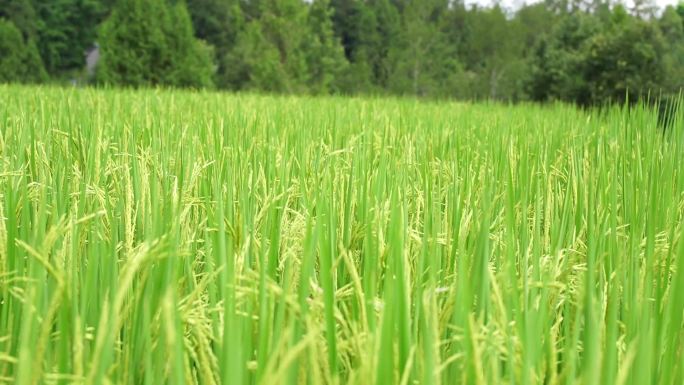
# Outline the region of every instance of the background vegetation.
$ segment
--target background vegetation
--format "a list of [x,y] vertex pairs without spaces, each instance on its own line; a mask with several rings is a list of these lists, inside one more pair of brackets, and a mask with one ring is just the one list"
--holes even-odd
[[[34,82],[74,80],[126,86],[183,86],[305,94],[378,94],[411,95],[439,98],[522,100],[566,100],[584,105],[623,100],[628,93],[634,98],[648,94],[677,94],[684,84],[684,5],[659,10],[647,1],[640,0],[628,8],[614,1],[550,0],[521,7],[513,13],[500,8],[466,7],[462,1],[436,0],[95,0],[0,0],[0,82]],[[102,59],[94,79],[84,75],[84,52],[97,41],[101,46]]]

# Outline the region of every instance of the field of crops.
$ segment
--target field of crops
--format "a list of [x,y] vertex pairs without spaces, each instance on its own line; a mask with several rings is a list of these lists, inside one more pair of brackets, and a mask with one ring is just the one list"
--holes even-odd
[[104,91],[0,86],[0,383],[26,384],[427,384],[682,384],[684,380],[684,145],[681,121],[664,134],[654,114],[641,108],[588,112],[565,106],[429,103],[410,100],[278,97],[159,91]]

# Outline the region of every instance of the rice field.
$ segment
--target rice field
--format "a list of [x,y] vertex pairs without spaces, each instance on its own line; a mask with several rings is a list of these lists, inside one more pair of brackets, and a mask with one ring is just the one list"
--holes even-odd
[[403,99],[283,97],[172,91],[81,90],[40,87],[0,86],[0,384],[263,384],[267,385],[382,384],[546,384],[684,384],[684,125],[680,119],[664,134],[654,113],[644,108],[614,108],[594,113],[559,104],[546,106],[425,102]]

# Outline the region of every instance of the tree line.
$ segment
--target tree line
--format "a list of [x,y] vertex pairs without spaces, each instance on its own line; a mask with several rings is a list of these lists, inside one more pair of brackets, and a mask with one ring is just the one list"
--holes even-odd
[[[0,82],[38,83],[74,79],[92,83],[128,86],[168,86],[260,91],[277,93],[414,95],[435,98],[568,101],[586,105],[641,97],[648,93],[677,94],[684,84],[684,4],[660,10],[647,0],[638,0],[630,7],[608,0],[548,0],[523,6],[512,13],[500,7],[479,7],[452,0],[19,0],[0,0]],[[85,53],[97,41],[100,57],[96,72],[90,77],[84,73]]]

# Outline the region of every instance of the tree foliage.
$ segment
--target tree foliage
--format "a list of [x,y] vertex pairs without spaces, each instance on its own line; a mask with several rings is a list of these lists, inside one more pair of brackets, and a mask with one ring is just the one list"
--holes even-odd
[[163,0],[120,0],[101,29],[100,38],[102,49],[102,57],[98,70],[98,80],[103,83],[118,84],[130,86],[159,85],[203,87],[212,86],[213,66],[211,50],[194,36],[190,19],[184,1],[170,6]]
[[37,82],[44,81],[48,79],[36,47],[32,40],[26,40],[19,29],[10,21],[0,19],[0,83],[13,81],[24,82]]
[[80,72],[85,64],[85,53],[93,45],[97,38],[97,27],[105,16],[108,10],[107,4],[98,0],[51,0],[49,1],[35,1],[35,10],[39,21],[37,30],[38,38],[38,46],[41,56],[50,75],[57,77],[74,75]]
[[[78,78],[83,70],[86,51],[98,41],[102,53],[96,80],[105,83],[131,86],[164,85],[183,87],[218,87],[223,89],[291,93],[399,94],[443,98],[552,101],[561,100],[587,105],[643,97],[649,94],[677,94],[684,85],[684,4],[656,11],[653,0],[638,0],[627,7],[617,2],[586,0],[547,0],[520,7],[513,12],[498,5],[492,7],[468,6],[460,0],[25,0],[0,0],[0,16],[13,26],[5,25],[5,63],[14,63],[20,57],[40,80],[43,64],[52,79]],[[6,70],[8,81],[26,81],[26,75]]]
[[235,46],[238,34],[244,29],[244,20],[239,0],[188,0],[188,9],[190,13],[196,36],[212,46],[215,52],[216,65],[215,82],[217,86],[225,88],[232,88],[237,81],[243,75],[233,69],[235,56],[231,53]]
[[25,39],[28,38],[35,39],[37,35],[40,24],[40,21],[37,16],[35,9],[31,0],[0,0],[0,18],[11,21],[15,28],[19,29]]
[[309,29],[309,38],[305,40],[304,50],[306,54],[307,67],[310,72],[308,79],[308,89],[315,94],[323,94],[342,91],[339,80],[348,68],[349,64],[344,54],[344,50],[340,40],[334,33],[332,19],[331,20],[332,11],[329,0],[314,0],[309,11],[307,22]]
[[[530,85],[530,96],[536,100],[564,100],[586,105],[598,104],[610,101],[619,102],[647,97],[649,93],[659,93],[668,89],[667,77],[681,70],[681,50],[683,42],[679,40],[677,27],[670,30],[664,26],[629,15],[622,7],[616,7],[613,11],[603,16],[576,13],[565,18],[549,37],[539,43],[533,59],[533,69]],[[673,27],[671,22],[665,24]]]

